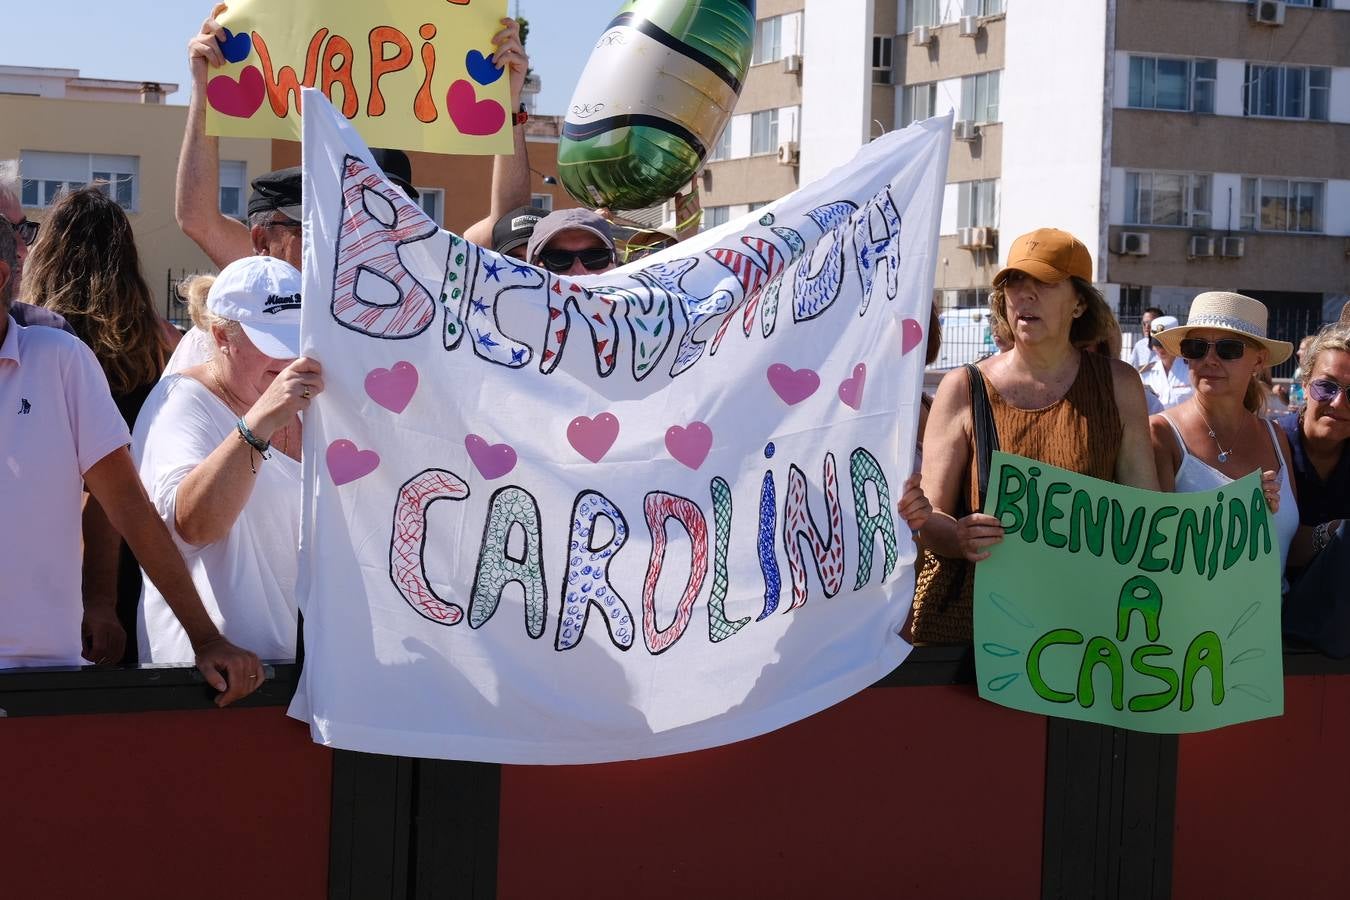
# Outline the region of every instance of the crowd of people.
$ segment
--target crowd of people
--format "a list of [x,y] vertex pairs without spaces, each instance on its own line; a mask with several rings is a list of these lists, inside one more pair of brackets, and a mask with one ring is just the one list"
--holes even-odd
[[[100,185],[67,191],[36,224],[22,210],[17,162],[0,162],[0,404],[10,424],[0,431],[0,497],[12,528],[0,548],[0,668],[147,662],[198,665],[226,705],[256,689],[265,675],[259,659],[292,659],[296,645],[303,413],[324,388],[323,366],[299,354],[302,177],[297,167],[254,178],[245,223],[218,211],[218,145],[204,129],[204,99],[209,69],[223,64],[218,9],[187,45],[194,83],[177,175],[176,218],[220,271],[182,285],[193,326],[184,336],[156,311],[141,269],[130,222]],[[1300,349],[1294,407],[1275,419],[1267,385],[1269,368],[1290,358],[1292,346],[1268,336],[1265,305],[1240,293],[1208,292],[1195,296],[1185,322],[1150,308],[1141,342],[1122,355],[1120,325],[1092,281],[1092,258],[1081,241],[1048,227],[1016,239],[990,297],[993,332],[1002,352],[948,373],[922,410],[916,468],[897,506],[923,551],[910,633],[919,642],[969,642],[974,566],[996,552],[1004,529],[982,510],[992,449],[1001,449],[1102,479],[1153,491],[1206,491],[1259,469],[1281,549],[1287,634],[1338,656],[1350,655],[1350,599],[1339,596],[1350,559],[1344,522],[1350,507],[1350,314],[1309,338]],[[516,128],[515,153],[494,160],[491,209],[464,234],[470,240],[563,276],[599,274],[679,241],[671,231],[639,230],[618,241],[609,217],[584,208],[549,212],[531,206],[523,130]],[[493,42],[516,104],[529,66],[515,21],[506,19]],[[416,198],[410,159],[397,150],[374,150],[374,159],[395,185]],[[927,358],[936,359],[940,328],[932,316]]]
[[[991,452],[1000,449],[1101,479],[1149,490],[1189,492],[1214,489],[1259,470],[1278,542],[1287,635],[1337,657],[1350,656],[1350,596],[1342,589],[1350,562],[1345,523],[1350,503],[1350,303],[1339,319],[1302,343],[1296,379],[1305,402],[1292,408],[1269,392],[1269,370],[1289,359],[1294,347],[1267,334],[1268,310],[1259,300],[1232,292],[1202,292],[1192,299],[1185,323],[1155,307],[1145,311],[1142,340],[1122,360],[1105,351],[1120,346],[1120,327],[1092,283],[1091,257],[1080,240],[1049,227],[1021,236],[1010,247],[1007,265],[997,273],[990,300],[992,327],[1002,352],[948,373],[926,406],[920,429],[922,484],[935,509],[917,537],[923,549],[909,634],[919,643],[965,642],[971,640],[974,569],[1005,537],[1000,521],[983,513]],[[930,339],[929,359],[938,351]]]

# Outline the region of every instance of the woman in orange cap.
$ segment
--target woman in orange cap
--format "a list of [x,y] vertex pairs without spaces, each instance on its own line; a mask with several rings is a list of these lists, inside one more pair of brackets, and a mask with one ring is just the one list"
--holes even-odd
[[920,642],[962,642],[971,640],[974,568],[1004,536],[998,520],[981,512],[991,441],[975,435],[991,432],[1000,449],[1091,476],[1149,490],[1159,489],[1149,439],[1146,401],[1138,373],[1119,359],[1078,349],[1110,338],[1115,320],[1100,293],[1091,285],[1092,263],[1086,247],[1069,233],[1045,227],[1022,236],[1012,243],[1007,265],[996,275],[990,301],[994,330],[1011,337],[1012,349],[947,374],[941,382],[929,418],[923,462],[923,483],[935,509],[921,534],[927,554],[916,592],[913,635]]

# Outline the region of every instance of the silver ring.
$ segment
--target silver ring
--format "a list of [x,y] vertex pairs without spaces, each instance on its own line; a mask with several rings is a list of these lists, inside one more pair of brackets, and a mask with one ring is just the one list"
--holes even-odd
[[308,399],[312,396],[312,392],[310,387],[306,386],[302,392],[302,396],[304,399]]

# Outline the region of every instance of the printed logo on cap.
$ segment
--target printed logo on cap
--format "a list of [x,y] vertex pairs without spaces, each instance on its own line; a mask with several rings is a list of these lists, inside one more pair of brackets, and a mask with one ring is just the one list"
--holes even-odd
[[285,311],[301,308],[301,293],[296,293],[283,296],[269,295],[263,305],[262,313],[267,314],[275,314]]

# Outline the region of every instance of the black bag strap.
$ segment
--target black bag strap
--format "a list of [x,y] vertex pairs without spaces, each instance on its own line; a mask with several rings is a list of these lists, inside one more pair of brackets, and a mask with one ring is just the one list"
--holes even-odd
[[986,498],[990,474],[992,453],[999,449],[999,441],[991,406],[982,374],[975,364],[966,364],[971,398],[971,406],[975,443],[974,451],[976,456],[978,479],[979,512],[983,510]]

